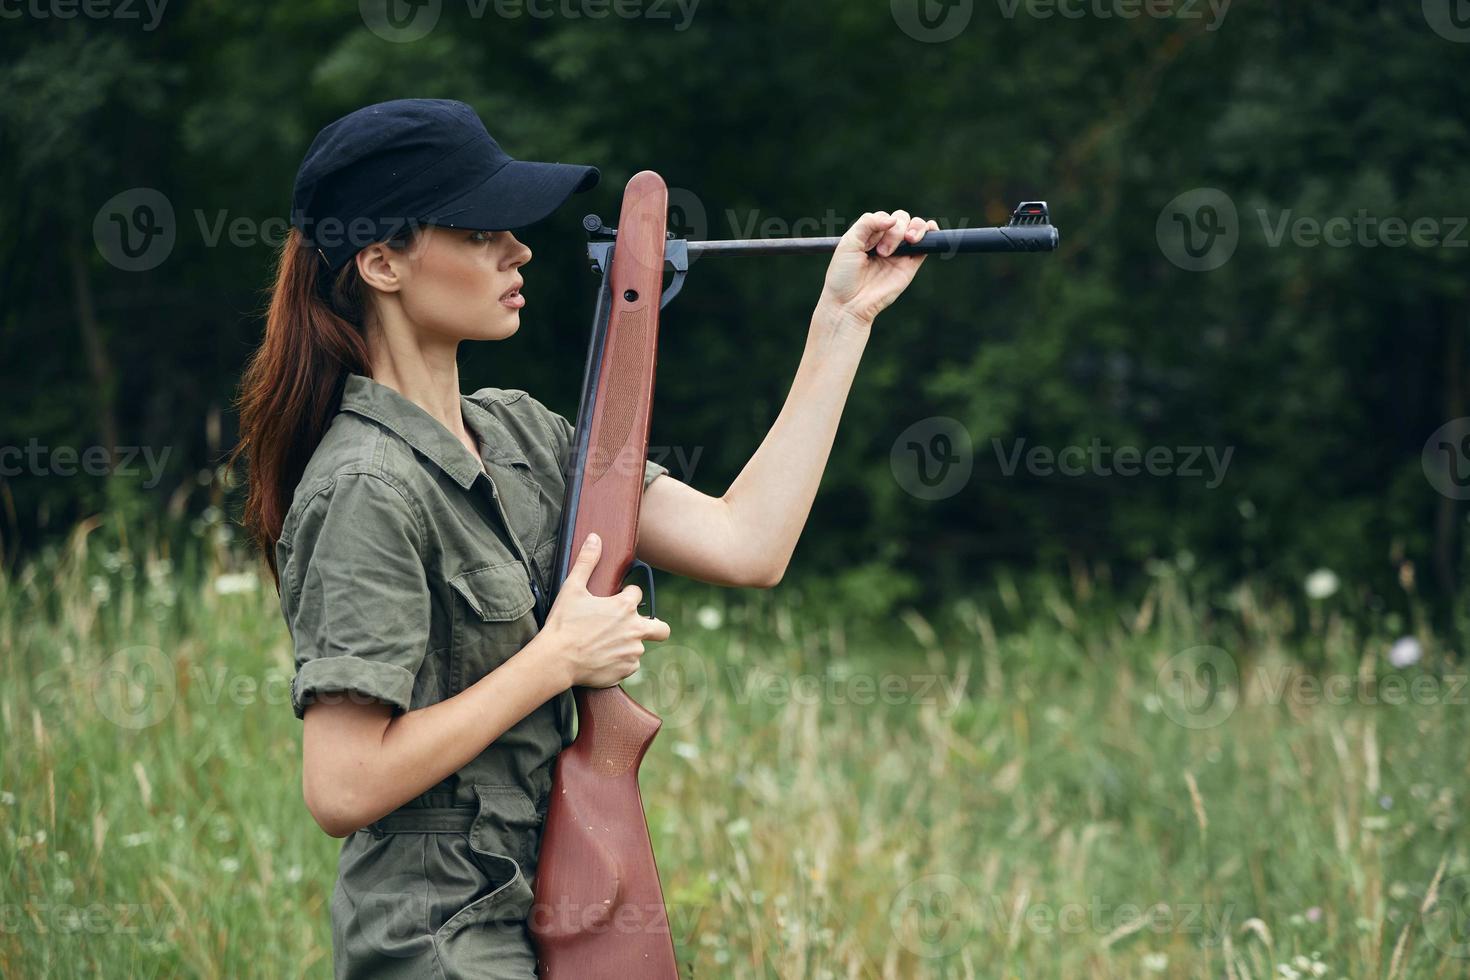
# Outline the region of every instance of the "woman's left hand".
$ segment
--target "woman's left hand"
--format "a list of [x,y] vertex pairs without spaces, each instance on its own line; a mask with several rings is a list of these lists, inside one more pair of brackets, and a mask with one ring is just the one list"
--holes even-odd
[[[879,313],[893,303],[912,281],[928,255],[891,256],[892,251],[901,243],[919,242],[929,230],[939,230],[937,222],[910,216],[905,210],[892,212],[881,211],[864,213],[842,237],[831,260],[819,304],[863,328],[869,327]],[[870,257],[867,252],[875,247],[878,254]]]

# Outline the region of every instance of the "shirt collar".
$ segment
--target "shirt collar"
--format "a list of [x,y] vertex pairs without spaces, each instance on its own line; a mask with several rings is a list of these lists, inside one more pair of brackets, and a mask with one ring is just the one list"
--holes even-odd
[[[415,450],[432,461],[462,488],[468,489],[483,470],[481,462],[477,462],[455,436],[430,414],[394,389],[359,374],[349,373],[344,386],[340,409],[375,420],[398,435]],[[482,462],[513,463],[530,466],[507,429],[478,402],[460,395],[461,409],[466,426],[477,436],[482,452]]]

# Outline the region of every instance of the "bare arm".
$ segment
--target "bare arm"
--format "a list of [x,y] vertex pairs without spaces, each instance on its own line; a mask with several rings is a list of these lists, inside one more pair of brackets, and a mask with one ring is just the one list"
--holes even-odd
[[783,408],[761,444],[723,496],[715,499],[677,480],[654,479],[645,492],[639,518],[638,556],[650,564],[673,573],[720,585],[770,587],[781,580],[808,517],[833,444],[840,417],[868,339],[873,319],[909,285],[925,256],[871,258],[865,253],[874,246],[891,251],[901,240],[918,241],[934,224],[899,211],[866,214],[845,234],[829,268],[823,292],[812,317],[802,358]]
[[508,729],[571,684],[569,676],[555,668],[556,658],[544,655],[556,638],[544,631],[502,665],[453,698],[393,717],[393,706],[340,696],[322,698],[305,709],[303,739],[303,796],[309,809],[327,834],[341,838],[392,811],[459,770]]
[[330,836],[344,837],[419,796],[468,763],[507,730],[551,698],[572,686],[609,687],[637,670],[647,640],[661,641],[670,635],[667,623],[637,613],[642,591],[634,584],[609,597],[589,593],[585,585],[602,552],[594,534],[583,548],[549,612],[545,627],[525,646],[497,668],[454,697],[394,717],[392,705],[338,696],[320,697],[304,711],[303,796],[316,821]]

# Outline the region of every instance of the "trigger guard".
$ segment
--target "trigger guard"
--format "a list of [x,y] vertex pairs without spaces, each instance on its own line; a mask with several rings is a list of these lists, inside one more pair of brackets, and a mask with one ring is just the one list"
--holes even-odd
[[656,611],[653,572],[652,568],[644,561],[635,559],[630,567],[625,579],[640,569],[644,574],[646,585],[645,591],[650,611],[646,618],[657,618]]

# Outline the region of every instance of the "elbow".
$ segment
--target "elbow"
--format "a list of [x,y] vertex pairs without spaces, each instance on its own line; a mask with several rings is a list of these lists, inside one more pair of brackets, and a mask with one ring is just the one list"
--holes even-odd
[[783,562],[777,565],[771,565],[761,569],[758,574],[747,580],[747,585],[754,588],[767,589],[775,587],[782,580],[787,565]]
[[336,786],[325,787],[311,780],[303,780],[303,799],[314,820],[323,831],[333,838],[345,838],[371,821],[364,816],[364,811],[356,802],[348,787]]

